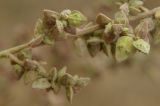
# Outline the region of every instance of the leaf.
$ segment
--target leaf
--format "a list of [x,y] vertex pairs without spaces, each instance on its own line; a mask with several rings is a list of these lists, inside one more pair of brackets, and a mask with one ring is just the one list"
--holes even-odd
[[150,50],[150,44],[142,39],[139,39],[133,42],[133,46],[140,51],[146,54],[149,54]]
[[54,39],[53,39],[48,36],[44,36],[43,39],[43,43],[47,44],[48,45],[53,45],[54,43]]
[[77,81],[76,85],[80,87],[84,87],[87,86],[90,81],[90,78],[79,78]]
[[68,86],[70,87],[66,87],[66,96],[69,102],[72,103],[73,98],[74,94],[74,92],[72,86]]
[[35,80],[32,84],[32,88],[45,89],[52,87],[51,86],[51,85],[47,79],[48,78],[42,78]]
[[69,15],[69,13],[70,15],[72,11],[68,9],[66,10],[64,10],[60,13],[62,18],[67,19],[68,19]]
[[57,75],[58,79],[59,79],[65,75],[66,73],[67,67],[66,66],[64,67],[63,68],[59,70]]
[[87,19],[81,12],[74,10],[76,11],[72,11],[68,16],[68,21],[69,25],[74,26],[76,27],[81,25],[88,20]]
[[129,5],[135,7],[139,7],[143,5],[144,4],[142,0],[129,0]]
[[57,94],[58,94],[61,88],[61,85],[57,83],[53,82],[52,81],[51,86],[52,88],[54,93]]
[[73,77],[74,76],[69,75],[71,74],[68,74],[64,75],[61,79],[60,83],[64,86],[73,86],[77,83],[76,82]]
[[130,12],[131,16],[132,14],[133,16],[138,14],[142,12],[141,11],[139,8],[136,8],[132,6],[129,7]]
[[88,53],[88,52],[85,40],[82,38],[77,38],[74,43],[75,48],[77,53],[81,56],[83,56]]
[[35,37],[39,36],[43,36],[44,34],[44,27],[42,19],[38,19],[35,25],[34,31],[34,35]]
[[17,64],[13,64],[15,65],[12,65],[15,72],[18,78],[21,78],[24,72],[24,71],[23,67]]
[[28,71],[24,73],[23,79],[25,84],[27,84],[31,83],[40,77],[38,74],[38,72],[34,71]]
[[123,24],[128,25],[129,23],[129,21],[126,13],[125,15],[125,12],[121,11],[119,12],[117,12],[114,17],[116,25],[117,24]]
[[105,27],[105,28],[103,36],[103,40],[104,39],[106,43],[112,43],[117,40],[116,39],[117,37],[112,33],[114,32],[113,28],[113,24],[112,23],[108,23]]
[[60,35],[64,33],[64,29],[63,22],[59,21],[61,20],[56,20],[56,27]]
[[102,13],[98,14],[98,16],[96,18],[96,23],[100,25],[105,25],[112,21],[111,19],[104,14]]
[[98,37],[92,37],[87,40],[87,44],[88,50],[91,56],[94,57],[98,52],[102,50],[102,46],[103,40],[102,40]]
[[160,10],[158,10],[157,12],[156,10],[155,17],[156,19],[160,19]]
[[133,38],[128,36],[123,36],[121,37],[120,37],[116,43],[116,52],[115,56],[117,61],[120,62],[124,61],[125,60],[134,53],[135,50],[132,44],[133,42]]

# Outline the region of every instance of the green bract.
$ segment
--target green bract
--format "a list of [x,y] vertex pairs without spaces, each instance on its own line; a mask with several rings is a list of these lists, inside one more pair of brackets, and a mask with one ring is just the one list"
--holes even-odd
[[146,54],[149,54],[150,48],[150,44],[142,39],[139,39],[133,42],[133,46],[140,51]]
[[121,37],[120,37],[116,43],[116,52],[115,56],[117,61],[120,62],[125,60],[131,55],[134,53],[135,49],[132,44],[133,42],[133,38],[128,36],[123,36]]

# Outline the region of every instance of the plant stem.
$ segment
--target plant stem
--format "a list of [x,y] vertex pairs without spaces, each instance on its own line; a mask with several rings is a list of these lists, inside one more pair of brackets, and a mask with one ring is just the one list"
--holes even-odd
[[37,45],[39,45],[35,43],[39,40],[40,40],[40,37],[36,37],[38,38],[33,39],[29,42],[15,47],[1,51],[0,54],[0,58],[5,57],[7,57],[8,54],[13,54],[18,52],[26,48],[31,47],[36,44]]

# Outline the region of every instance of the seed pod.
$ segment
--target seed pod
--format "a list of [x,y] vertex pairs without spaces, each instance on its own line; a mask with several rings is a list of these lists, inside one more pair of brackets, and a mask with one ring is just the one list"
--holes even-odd
[[72,103],[73,98],[74,94],[74,92],[72,86],[68,86],[70,87],[66,87],[66,96],[69,102]]
[[42,78],[35,80],[32,84],[32,88],[45,89],[52,87],[51,86],[51,85],[47,79],[48,78]]
[[69,25],[74,26],[76,27],[81,25],[88,20],[87,19],[81,12],[74,10],[76,11],[72,11],[68,16],[68,20],[67,18]]
[[133,46],[138,50],[146,54],[149,54],[150,48],[150,44],[142,39],[139,39],[133,42]]
[[106,25],[113,20],[111,20],[111,19],[104,14],[102,13],[98,14],[98,16],[96,18],[96,23],[102,26]]
[[103,39],[102,41],[100,38],[96,37],[92,37],[88,39],[87,42],[87,47],[89,52],[92,57],[94,57],[98,52],[102,50]]
[[115,56],[117,61],[120,62],[125,60],[135,52],[135,49],[132,44],[133,42],[133,38],[128,36],[124,36],[120,37],[116,43],[116,52]]

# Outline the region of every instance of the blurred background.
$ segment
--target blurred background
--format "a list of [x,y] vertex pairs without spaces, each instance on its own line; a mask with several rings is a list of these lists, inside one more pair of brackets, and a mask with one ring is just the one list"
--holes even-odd
[[[160,45],[153,46],[149,56],[145,56],[141,54],[137,54],[131,59],[123,63],[119,64],[115,64],[102,53],[99,53],[95,58],[91,58],[88,53],[81,55],[77,54],[75,48],[67,41],[59,41],[52,47],[48,47],[38,48],[34,50],[34,56],[39,59],[48,62],[47,67],[55,66],[59,68],[65,65],[69,66],[68,67],[68,72],[72,74],[77,74],[81,76],[86,76],[92,78],[91,82],[86,88],[82,89],[80,93],[74,97],[72,106],[160,106]],[[114,3],[117,0],[0,0],[0,50],[18,45],[28,41],[33,37],[33,31],[34,25],[38,17],[40,17],[43,9],[49,9],[60,12],[65,9],[70,9],[79,10],[83,12],[90,20],[94,20],[96,15],[100,12],[104,13],[111,17],[117,9]],[[63,91],[57,95],[43,91],[33,89],[29,86],[24,85],[23,81],[17,81],[8,60],[0,60],[0,106],[70,106],[66,99]],[[149,8],[153,8],[160,5],[160,0],[145,0],[145,5]]]

